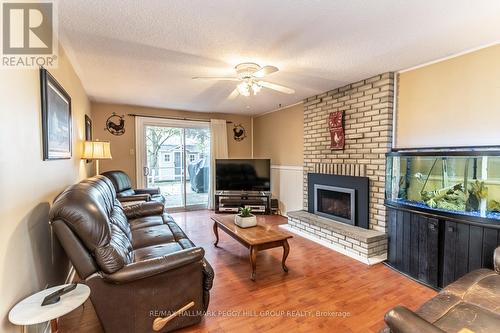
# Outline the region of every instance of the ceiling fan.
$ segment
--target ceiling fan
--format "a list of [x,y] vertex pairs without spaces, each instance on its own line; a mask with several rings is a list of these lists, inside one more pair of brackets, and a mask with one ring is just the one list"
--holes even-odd
[[263,87],[287,94],[294,94],[295,92],[293,89],[277,84],[261,80],[261,78],[276,72],[280,69],[274,66],[261,66],[255,63],[248,62],[246,63],[242,63],[235,66],[236,76],[234,77],[193,77],[193,79],[218,80],[227,81],[236,81],[240,82],[228,97],[228,99],[233,99],[240,95],[245,96],[256,95]]

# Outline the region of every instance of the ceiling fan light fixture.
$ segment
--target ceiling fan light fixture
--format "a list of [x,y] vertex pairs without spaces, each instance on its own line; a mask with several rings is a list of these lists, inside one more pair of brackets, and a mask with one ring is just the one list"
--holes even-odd
[[262,87],[258,84],[254,82],[252,85],[252,90],[254,95],[255,95],[260,92],[260,91]]
[[259,79],[279,71],[278,67],[269,65],[263,66],[250,62],[245,63],[241,63],[235,66],[236,76],[232,77],[193,77],[193,79],[223,80],[230,81],[238,81],[240,82],[233,91],[229,94],[228,99],[232,100],[241,95],[247,97],[256,95],[264,88],[287,94],[295,94],[294,90],[285,86]]
[[250,87],[247,82],[241,82],[241,83],[237,85],[238,92],[242,95],[245,96],[250,96]]

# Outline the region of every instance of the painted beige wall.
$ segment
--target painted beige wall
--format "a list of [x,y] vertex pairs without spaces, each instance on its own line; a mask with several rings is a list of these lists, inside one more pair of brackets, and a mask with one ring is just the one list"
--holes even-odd
[[12,306],[23,298],[50,285],[63,283],[68,273],[69,263],[58,243],[52,242],[48,220],[49,205],[57,194],[67,186],[87,177],[91,165],[87,166],[79,157],[81,153],[81,143],[84,137],[84,114],[90,114],[90,104],[79,80],[61,47],[59,53],[59,68],[49,71],[71,96],[72,102],[73,144],[73,157],[68,160],[42,161],[40,92],[39,71],[22,69],[1,70],[0,79],[0,90],[2,94],[0,101],[0,136],[1,140],[0,169],[0,187],[3,193],[0,203],[1,220],[0,225],[0,312],[2,316],[0,332],[20,332],[20,327],[9,324],[7,316]]
[[399,77],[397,109],[396,138],[395,147],[402,148],[447,146],[500,145],[498,127],[500,123],[500,44],[413,70],[401,73]]
[[[106,141],[110,141],[113,160],[100,161],[101,172],[118,169],[127,172],[131,178],[133,183],[136,184],[135,147],[135,121],[134,117],[126,116],[126,132],[121,136],[114,136],[105,129],[105,124],[108,117],[114,112],[119,115],[125,115],[133,113],[138,114],[178,117],[185,117],[199,119],[224,119],[233,121],[233,124],[228,124],[228,152],[230,158],[247,158],[251,157],[251,118],[248,116],[243,116],[231,114],[193,112],[167,109],[161,109],[135,106],[99,103],[92,103],[92,116],[94,131],[94,138]],[[233,134],[232,130],[234,124],[240,124],[241,123],[247,132],[247,137],[242,141],[238,142],[233,139]]]
[[254,158],[271,158],[273,165],[303,166],[303,127],[304,123],[303,108],[303,103],[299,104],[260,116],[255,117],[253,122],[254,132]]

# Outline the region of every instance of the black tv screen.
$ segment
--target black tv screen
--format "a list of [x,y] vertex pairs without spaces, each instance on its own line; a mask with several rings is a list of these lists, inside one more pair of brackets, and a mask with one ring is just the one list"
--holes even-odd
[[216,177],[215,183],[216,183],[215,189],[218,191],[270,191],[271,187],[270,180],[271,176],[270,161],[269,159],[216,159],[215,171]]

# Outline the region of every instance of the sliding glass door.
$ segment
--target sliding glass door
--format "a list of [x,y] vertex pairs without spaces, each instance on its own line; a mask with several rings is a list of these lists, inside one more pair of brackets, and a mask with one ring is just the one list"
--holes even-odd
[[166,198],[166,207],[173,209],[193,209],[206,207],[208,203],[209,166],[210,140],[208,122],[199,122],[137,117],[136,121],[137,177],[139,186],[159,188]]

